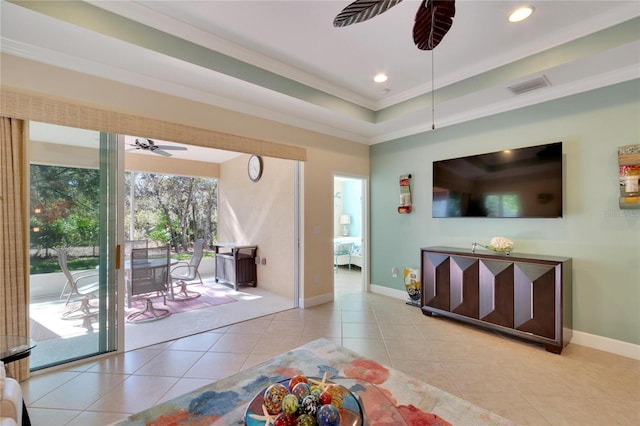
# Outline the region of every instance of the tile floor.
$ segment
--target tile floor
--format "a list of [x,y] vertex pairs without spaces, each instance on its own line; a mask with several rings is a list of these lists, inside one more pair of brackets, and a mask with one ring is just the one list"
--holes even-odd
[[380,362],[406,372],[433,385],[524,425],[640,425],[640,362],[571,343],[560,356],[545,352],[540,346],[440,318],[424,317],[418,308],[406,305],[403,301],[358,291],[357,273],[341,269],[335,274],[339,281],[335,302],[307,309],[292,309],[194,335],[50,372],[35,375],[22,385],[33,425],[105,425],[253,365],[280,353],[320,337],[327,338]]

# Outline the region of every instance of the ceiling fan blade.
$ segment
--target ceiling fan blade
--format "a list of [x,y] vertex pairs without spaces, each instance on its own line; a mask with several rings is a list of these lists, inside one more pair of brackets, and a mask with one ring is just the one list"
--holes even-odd
[[423,0],[416,15],[413,31],[414,42],[419,49],[424,50],[432,50],[436,48],[450,29],[453,23],[453,18],[455,15],[455,0]]
[[173,155],[161,149],[157,148],[157,149],[152,150],[152,152],[166,157],[170,157]]
[[403,0],[356,0],[343,9],[335,18],[333,22],[334,27],[342,27],[365,21],[383,13],[402,1]]
[[159,145],[155,145],[155,146],[157,149],[170,150],[176,150],[185,151],[189,148],[176,146]]

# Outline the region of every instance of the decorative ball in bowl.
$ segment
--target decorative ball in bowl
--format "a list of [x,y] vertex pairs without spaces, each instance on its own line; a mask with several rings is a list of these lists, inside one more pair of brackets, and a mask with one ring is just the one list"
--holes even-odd
[[276,426],[297,425],[334,426],[361,426],[364,422],[364,416],[362,408],[356,396],[343,386],[329,382],[325,377],[321,379],[300,375],[296,375],[288,379],[273,383],[257,394],[247,407],[245,414],[245,426],[272,424]]

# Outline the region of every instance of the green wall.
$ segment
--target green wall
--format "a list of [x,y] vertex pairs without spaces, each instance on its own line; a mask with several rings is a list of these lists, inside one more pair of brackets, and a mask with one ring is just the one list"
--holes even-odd
[[[575,330],[640,345],[640,210],[620,210],[618,206],[618,178],[617,147],[640,143],[640,79],[530,107],[375,145],[371,149],[371,284],[404,291],[402,275],[392,279],[391,268],[420,267],[419,248],[436,245],[470,248],[473,242],[486,243],[494,236],[505,236],[515,241],[515,252],[573,257],[573,322]],[[473,154],[548,143],[563,141],[564,171],[564,218],[553,219],[431,218],[432,161]],[[413,212],[408,215],[398,215],[399,175],[411,173]]]

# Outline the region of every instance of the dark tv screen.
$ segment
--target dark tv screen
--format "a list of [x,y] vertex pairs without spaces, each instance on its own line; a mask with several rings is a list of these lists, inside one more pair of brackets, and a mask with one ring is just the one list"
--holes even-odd
[[437,161],[433,161],[433,195],[432,214],[433,218],[452,217],[538,218],[557,218],[563,215],[563,175],[562,142],[554,143]]

